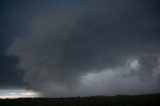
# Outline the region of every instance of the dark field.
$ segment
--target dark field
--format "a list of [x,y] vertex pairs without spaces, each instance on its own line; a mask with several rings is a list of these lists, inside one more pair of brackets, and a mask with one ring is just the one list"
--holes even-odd
[[10,99],[0,99],[0,106],[160,106],[160,94],[151,94],[149,95],[144,95],[130,96],[126,95],[108,96],[99,96],[83,97],[79,97],[61,98],[28,98]]

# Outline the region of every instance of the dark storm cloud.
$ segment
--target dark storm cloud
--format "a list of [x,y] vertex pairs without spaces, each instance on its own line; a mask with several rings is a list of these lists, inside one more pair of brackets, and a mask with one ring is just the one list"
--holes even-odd
[[[11,44],[13,41],[14,36],[15,38],[15,32],[17,25],[18,27],[18,22],[12,29],[13,22],[9,19],[13,19],[15,21],[13,16],[8,14],[12,13],[11,12],[11,10],[10,1],[5,0],[1,0],[0,3],[0,89],[11,88],[16,88],[23,87],[24,83],[22,80],[22,78],[17,74],[19,73],[16,67],[15,67],[17,63],[17,58],[15,57],[11,57],[6,54],[8,48]],[[18,34],[20,34],[19,32]]]
[[1,32],[0,41],[0,88],[13,87],[19,87],[23,85],[20,77],[18,77],[17,70],[15,67],[15,66],[17,63],[17,59],[13,57],[8,57],[6,54],[6,50],[8,46],[8,42],[10,42],[6,39],[9,37],[5,37],[8,35],[6,35],[2,33]]
[[[138,76],[143,77],[146,79],[150,79],[150,75],[154,74],[154,70],[159,66],[158,58],[159,60],[160,46],[160,41],[159,20],[158,16],[151,13],[155,11],[152,7],[155,3],[147,1],[147,3],[143,1],[133,0],[128,1],[128,0],[119,1],[115,0],[109,0],[105,1],[101,0],[94,0],[92,3],[82,2],[79,4],[74,3],[69,5],[70,6],[64,4],[57,6],[55,10],[50,10],[46,9],[47,12],[42,12],[42,14],[38,14],[32,21],[29,32],[30,32],[28,36],[22,37],[17,37],[11,46],[8,50],[9,54],[16,56],[19,58],[18,68],[24,71],[24,80],[30,84],[31,88],[40,91],[42,94],[52,96],[56,95],[57,90],[59,94],[66,95],[71,95],[75,92],[68,91],[68,89],[76,89],[81,82],[82,77],[83,77],[90,73],[99,73],[104,70],[108,70],[110,69],[116,71],[121,68],[126,66],[127,62],[133,59],[137,60],[139,63],[139,69]],[[142,57],[145,55],[147,57]],[[78,92],[83,92],[79,90]]]

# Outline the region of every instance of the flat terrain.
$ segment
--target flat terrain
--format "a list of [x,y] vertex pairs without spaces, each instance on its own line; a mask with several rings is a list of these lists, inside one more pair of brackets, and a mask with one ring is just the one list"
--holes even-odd
[[79,97],[61,98],[28,98],[10,99],[0,99],[0,106],[160,106],[160,94],[150,94],[148,95],[142,95],[130,96],[126,95],[108,96],[99,96],[83,97]]

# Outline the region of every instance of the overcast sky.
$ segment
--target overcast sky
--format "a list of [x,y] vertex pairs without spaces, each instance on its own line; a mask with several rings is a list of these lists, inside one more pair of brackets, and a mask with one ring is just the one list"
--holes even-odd
[[28,95],[33,96],[37,95],[46,97],[75,96],[105,95],[128,94],[137,94],[160,93],[160,15],[159,0],[66,0],[1,0],[0,3],[0,81],[0,97],[9,97],[11,94],[7,92],[15,92],[16,96],[28,97],[27,93],[36,93]]

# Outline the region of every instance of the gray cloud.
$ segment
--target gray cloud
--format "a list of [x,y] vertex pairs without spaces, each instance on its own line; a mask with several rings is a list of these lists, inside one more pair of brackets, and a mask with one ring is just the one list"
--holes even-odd
[[140,70],[139,74],[142,78],[143,79],[151,78],[153,75],[153,71],[156,70],[156,69],[158,66],[159,65],[158,58],[154,56],[149,56],[147,57],[141,57],[139,60],[139,70]]
[[[13,43],[8,50],[9,54],[19,57],[19,62],[18,66],[24,73],[24,80],[29,83],[32,89],[40,91],[44,95],[54,96],[58,93],[57,95],[76,95],[81,94],[84,89],[81,91],[80,87],[85,87],[81,81],[83,77],[90,73],[99,73],[105,70],[113,69],[115,73],[126,65],[130,60],[138,58],[139,65],[139,69],[138,76],[142,77],[149,80],[154,72],[153,70],[159,65],[158,61],[159,55],[160,43],[158,19],[155,18],[147,9],[149,9],[148,5],[143,5],[144,2],[140,2],[132,0],[131,1],[125,0],[117,2],[109,0],[107,1],[102,1],[95,5],[94,3],[90,6],[78,5],[65,8],[59,8],[54,11],[50,11],[47,13],[37,16],[37,18],[33,19],[32,22],[29,35],[25,37],[17,37]],[[134,81],[127,82],[126,81],[126,85],[132,82],[136,84],[136,80]],[[150,85],[152,81],[145,86],[139,88],[139,89]],[[124,93],[128,86],[126,86],[125,90],[122,90]],[[95,88],[93,88],[93,91],[96,91]],[[148,57],[144,57],[145,54]],[[157,85],[157,82],[153,84]],[[117,88],[114,85],[113,88]],[[68,90],[72,88],[72,91]],[[149,55],[154,55],[153,57]],[[111,78],[110,80],[115,80]],[[89,87],[87,91],[89,92]],[[105,84],[106,86],[109,84]],[[120,86],[123,88],[121,84]]]

